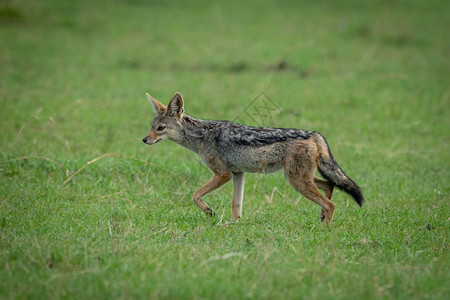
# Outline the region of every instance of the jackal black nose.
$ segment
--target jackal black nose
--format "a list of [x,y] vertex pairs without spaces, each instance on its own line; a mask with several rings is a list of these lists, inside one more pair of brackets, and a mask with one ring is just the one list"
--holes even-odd
[[144,137],[142,141],[145,143],[147,143],[147,139],[148,140],[146,136],[145,139]]

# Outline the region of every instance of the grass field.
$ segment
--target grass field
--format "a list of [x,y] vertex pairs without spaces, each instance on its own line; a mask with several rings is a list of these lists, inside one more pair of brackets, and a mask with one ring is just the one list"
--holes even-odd
[[[41,1],[12,0],[0,2],[0,299],[117,299],[450,299],[449,237],[450,119],[450,1],[226,1],[214,4],[204,1]],[[168,141],[151,147],[140,141],[148,133],[153,112],[145,91],[166,104],[176,90],[184,95],[186,113],[199,118],[238,120],[254,125],[248,109],[264,94],[282,111],[260,121],[266,126],[293,127],[319,131],[327,138],[338,164],[362,187],[367,202],[362,209],[345,193],[335,192],[336,211],[332,225],[326,228],[319,221],[320,208],[291,189],[282,172],[269,175],[247,174],[242,219],[237,223],[224,226],[231,218],[231,183],[204,199],[216,212],[216,218],[207,218],[191,200],[192,193],[212,176],[195,154]]]

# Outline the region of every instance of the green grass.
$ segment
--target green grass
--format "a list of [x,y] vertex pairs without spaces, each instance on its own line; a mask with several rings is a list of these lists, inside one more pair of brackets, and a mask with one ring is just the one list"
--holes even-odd
[[[0,298],[149,299],[449,299],[449,194],[450,46],[448,35],[450,12],[449,1],[288,1],[251,2],[231,1],[224,3],[160,1],[39,1],[9,0],[0,3]],[[150,148],[142,143],[153,114],[144,92],[166,103],[176,90],[184,95],[186,112],[198,118],[251,121],[243,109],[262,91],[283,109],[274,119],[274,126],[317,130],[327,137],[336,160],[362,188],[367,201],[361,210],[345,193],[335,192],[336,211],[332,226],[324,227],[319,221],[319,207],[291,189],[281,172],[269,175],[247,174],[242,219],[236,224],[222,226],[231,219],[231,183],[204,199],[218,214],[210,220],[192,203],[191,194],[210,178],[210,173],[196,155],[168,141]]]

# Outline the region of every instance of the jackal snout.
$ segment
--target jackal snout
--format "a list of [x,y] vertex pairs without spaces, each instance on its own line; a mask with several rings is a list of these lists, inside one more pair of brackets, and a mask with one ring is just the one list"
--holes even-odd
[[151,145],[155,144],[156,143],[161,141],[163,139],[159,138],[156,138],[158,137],[153,138],[149,135],[145,137],[144,137],[142,141],[146,144]]

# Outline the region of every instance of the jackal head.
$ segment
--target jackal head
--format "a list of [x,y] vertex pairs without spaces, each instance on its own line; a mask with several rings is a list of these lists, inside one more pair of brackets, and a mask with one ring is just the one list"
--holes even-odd
[[150,96],[147,92],[146,96],[153,106],[155,116],[151,125],[151,129],[148,135],[143,138],[143,142],[150,145],[166,140],[178,141],[181,140],[183,127],[181,123],[184,111],[184,106],[182,97],[180,93],[176,92],[173,96],[168,105],[166,106]]

